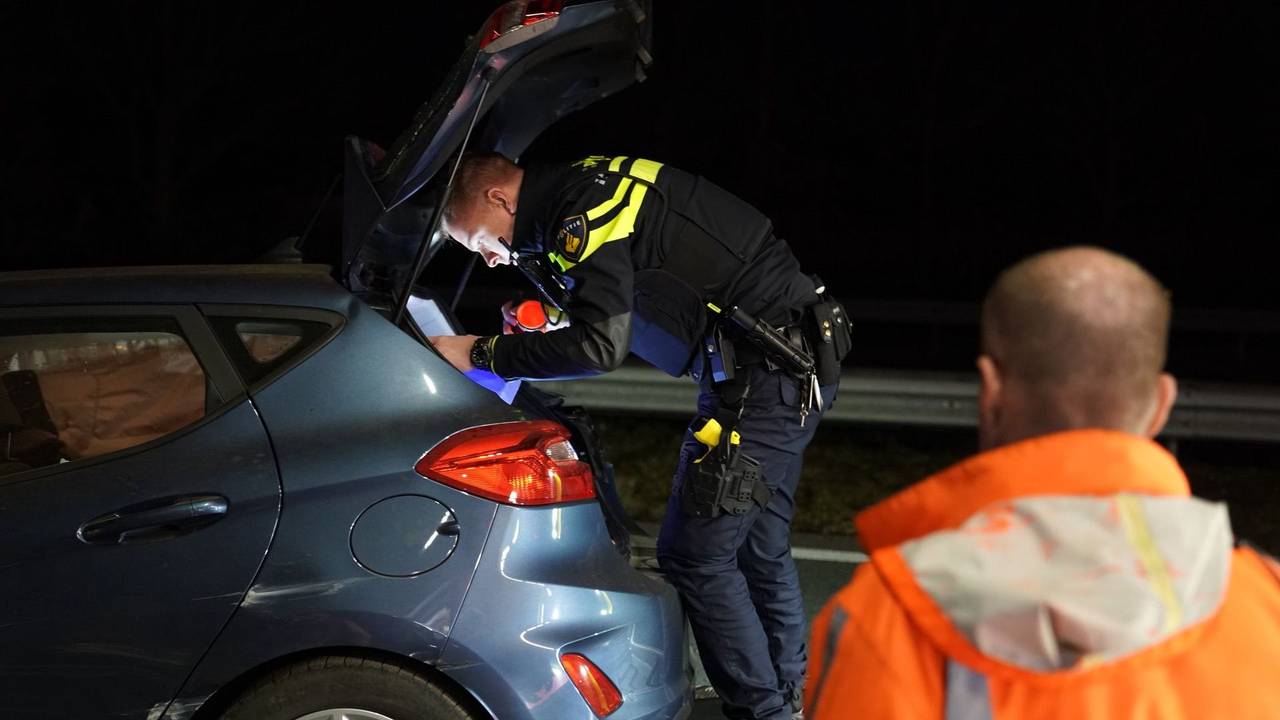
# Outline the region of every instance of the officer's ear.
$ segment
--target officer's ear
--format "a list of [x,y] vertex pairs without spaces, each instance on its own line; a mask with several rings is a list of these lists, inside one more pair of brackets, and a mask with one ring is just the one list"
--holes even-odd
[[509,215],[514,216],[516,209],[516,197],[503,187],[490,187],[485,193],[486,202],[492,206],[499,207]]

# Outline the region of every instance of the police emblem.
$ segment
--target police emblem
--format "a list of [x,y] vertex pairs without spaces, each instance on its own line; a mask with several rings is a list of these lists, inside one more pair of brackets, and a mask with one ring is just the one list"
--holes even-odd
[[581,259],[586,246],[587,228],[586,216],[582,214],[563,219],[557,238],[557,243],[563,250],[563,254],[566,259],[576,262]]

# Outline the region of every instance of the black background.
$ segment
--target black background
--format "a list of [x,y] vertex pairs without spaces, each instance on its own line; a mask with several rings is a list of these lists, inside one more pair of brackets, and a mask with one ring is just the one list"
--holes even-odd
[[[1032,251],[1069,243],[1099,244],[1130,254],[1171,288],[1179,310],[1208,310],[1229,320],[1233,334],[1206,346],[1266,347],[1280,303],[1275,276],[1280,111],[1274,2],[1081,2],[1055,4],[992,2],[737,3],[656,1],[654,64],[647,81],[559,123],[539,140],[527,157],[557,159],[597,153],[646,156],[706,175],[763,208],[802,260],[848,299],[977,303],[998,269]],[[250,261],[286,236],[300,234],[341,165],[341,137],[353,133],[389,146],[496,2],[436,2],[396,6],[367,3],[324,10],[305,3],[29,2],[0,9],[5,151],[0,162],[0,268]],[[336,245],[339,213],[334,201],[308,242],[308,254],[323,261]],[[1272,355],[1237,347],[1233,374],[1265,380]]]

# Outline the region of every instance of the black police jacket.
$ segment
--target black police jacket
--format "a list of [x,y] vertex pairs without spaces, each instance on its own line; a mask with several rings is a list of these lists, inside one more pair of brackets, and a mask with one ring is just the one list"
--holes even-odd
[[802,273],[787,244],[773,236],[771,221],[751,205],[701,177],[652,161],[626,157],[593,156],[570,164],[527,167],[518,200],[513,246],[522,253],[544,253],[567,287],[569,327],[550,332],[498,336],[493,349],[492,370],[503,377],[539,379],[590,376],[615,369],[630,352],[677,377],[689,369],[708,325],[707,302],[725,308],[736,305],[776,326],[797,320],[800,309],[816,301],[813,282]]

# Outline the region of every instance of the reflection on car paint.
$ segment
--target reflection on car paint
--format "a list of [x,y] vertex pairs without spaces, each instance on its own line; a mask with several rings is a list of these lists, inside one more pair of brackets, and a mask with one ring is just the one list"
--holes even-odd
[[593,591],[603,602],[603,606],[599,613],[602,616],[608,616],[613,614],[614,610],[612,601],[607,592],[597,589]]
[[306,597],[317,597],[337,594],[347,587],[364,581],[371,578],[352,578],[339,581],[324,581],[275,586],[256,586],[250,589],[246,594],[243,605],[250,606],[286,599],[294,600]]
[[[440,536],[439,530],[437,530],[432,532],[427,541],[423,546],[422,550],[424,551],[428,550],[431,546]],[[436,524],[439,526],[443,525],[451,519],[452,513],[446,510],[441,516],[439,520]]]
[[540,706],[564,688],[570,685],[568,676],[557,662],[551,669],[552,677],[548,680],[548,685],[535,691],[532,697],[525,701],[525,708],[531,710]]

